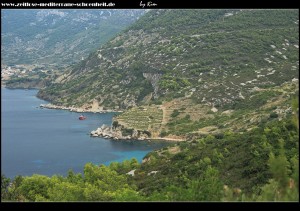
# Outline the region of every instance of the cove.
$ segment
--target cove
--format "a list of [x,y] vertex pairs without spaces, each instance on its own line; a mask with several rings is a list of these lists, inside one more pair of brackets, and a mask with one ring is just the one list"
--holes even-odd
[[83,172],[83,168],[86,163],[91,162],[98,165],[103,164],[107,165],[114,161],[121,161],[135,157],[140,162],[147,153],[153,150],[161,148],[170,144],[166,142],[149,141],[116,141],[99,138],[94,138],[89,135],[90,131],[95,129],[103,124],[111,125],[113,113],[82,113],[88,118],[82,121],[78,120],[80,114],[64,110],[42,109],[38,105],[48,103],[36,97],[38,90],[33,90],[11,89],[1,88],[1,172],[7,177],[13,178],[17,175],[28,176],[35,174],[40,174],[50,176],[55,174],[66,175],[68,170],[71,169],[76,173]]

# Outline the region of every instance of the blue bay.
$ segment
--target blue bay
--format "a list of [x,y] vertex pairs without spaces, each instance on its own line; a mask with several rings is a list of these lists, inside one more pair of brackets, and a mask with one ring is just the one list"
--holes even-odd
[[11,178],[17,175],[24,175],[41,174],[50,176],[54,174],[66,175],[68,170],[72,169],[76,172],[82,172],[85,164],[89,162],[108,165],[111,161],[121,161],[135,157],[140,161],[146,154],[154,149],[164,147],[167,143],[158,142],[136,141],[115,141],[99,138],[93,138],[89,136],[89,132],[104,124],[110,125],[111,124],[114,113],[107,113],[103,114],[95,113],[84,113],[87,119],[83,121],[77,120],[80,114],[72,112],[61,110],[40,109],[38,105],[48,103],[35,97],[37,90],[25,90],[17,89],[13,90],[1,88],[1,152],[1,170],[4,175]]

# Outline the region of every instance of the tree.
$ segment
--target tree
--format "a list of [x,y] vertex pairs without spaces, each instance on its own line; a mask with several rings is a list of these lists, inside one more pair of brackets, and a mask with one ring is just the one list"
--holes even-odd
[[80,173],[76,174],[75,174],[73,170],[69,170],[68,173],[67,178],[66,176],[67,181],[73,183],[78,184],[83,182],[83,179],[81,174]]
[[37,197],[39,198],[43,197],[47,199],[48,197],[49,199],[47,191],[51,184],[50,178],[46,176],[38,175],[34,174],[33,176],[29,177],[25,177],[22,183],[19,188],[20,188],[20,192],[27,200],[32,201],[36,201]]
[[119,162],[111,162],[109,166],[110,169],[116,171],[118,171],[120,164]]
[[298,160],[295,156],[291,159],[292,165],[292,169],[294,173],[292,174],[292,178],[289,177],[290,173],[290,164],[285,156],[284,143],[281,138],[279,141],[279,155],[275,156],[271,151],[269,160],[270,172],[272,173],[273,179],[269,180],[268,184],[264,185],[261,190],[262,190],[261,195],[257,196],[256,199],[258,201],[299,201],[299,192],[298,187],[299,177],[298,168],[299,170],[298,164]]
[[139,163],[137,159],[136,158],[132,158],[130,161],[130,165],[132,169],[135,169],[139,167]]
[[294,184],[295,186],[298,190],[299,192],[299,158],[296,156],[295,156],[291,159],[292,169],[293,170],[292,179],[294,180],[295,184]]
[[143,201],[145,200],[145,198],[141,196],[138,192],[130,188],[124,188],[119,190],[118,189],[115,193],[115,196],[114,201],[124,201],[128,202]]
[[279,150],[279,154],[276,158],[275,156],[271,151],[269,161],[270,172],[271,172],[274,179],[278,182],[279,186],[282,190],[284,190],[288,183],[289,177],[288,178],[289,172],[289,163],[285,155],[284,148],[284,143],[282,139],[280,139],[279,142],[280,147]]
[[24,178],[21,176],[19,175],[15,177],[12,182],[9,188],[9,200],[16,201],[24,201],[24,196],[22,196],[21,192],[19,187],[20,187],[22,183]]
[[210,166],[209,165],[205,172],[204,177],[202,182],[200,191],[202,196],[202,197],[199,198],[203,200],[201,201],[219,201],[221,198],[222,194],[222,190],[223,186],[221,181],[219,177],[219,173],[217,169]]
[[293,120],[298,129],[299,129],[299,99],[298,97],[294,97],[292,100],[292,108],[294,115]]
[[76,184],[68,182],[62,182],[60,183],[55,183],[53,187],[49,188],[48,192],[49,200],[52,201],[80,201],[84,200],[83,193],[83,188]]
[[185,187],[177,187],[173,185],[172,185],[165,189],[167,195],[170,200],[175,201],[220,201],[220,200],[222,196],[222,183],[219,178],[219,174],[218,170],[210,166],[208,166],[203,176],[198,179],[193,179],[191,180],[187,179],[187,186]]
[[10,179],[5,177],[2,173],[1,176],[1,200],[6,200],[8,197],[8,188],[10,183]]

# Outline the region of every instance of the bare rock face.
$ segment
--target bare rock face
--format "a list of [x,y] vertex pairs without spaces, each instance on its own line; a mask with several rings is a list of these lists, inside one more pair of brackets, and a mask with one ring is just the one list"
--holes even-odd
[[212,110],[211,111],[215,113],[216,111],[217,113],[218,109],[214,107],[210,109]]
[[111,127],[106,125],[102,125],[102,126],[90,132],[90,135],[93,137],[100,137],[117,140],[132,140],[130,139],[137,140],[144,140],[150,138],[144,131],[141,131],[134,129],[133,128],[131,134],[123,134],[122,131],[125,128],[123,127],[125,126],[119,125],[116,127]]
[[134,129],[132,133],[132,138],[137,139],[139,135],[138,131],[135,129]]
[[154,99],[158,98],[158,93],[159,87],[158,83],[160,79],[162,76],[162,74],[154,73],[143,73],[143,77],[147,79],[149,81],[150,81],[151,84],[154,90],[154,94],[153,95]]
[[150,161],[150,156],[149,158],[145,158],[142,160],[142,164],[146,163]]

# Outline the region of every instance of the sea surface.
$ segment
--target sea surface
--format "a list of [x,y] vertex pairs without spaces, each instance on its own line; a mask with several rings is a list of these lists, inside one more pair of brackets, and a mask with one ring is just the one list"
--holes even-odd
[[30,90],[1,88],[1,173],[8,177],[12,178],[18,175],[29,176],[33,174],[39,174],[51,176],[55,174],[66,175],[68,170],[71,169],[76,173],[83,172],[84,165],[89,162],[96,164],[103,164],[107,165],[113,161],[122,161],[127,159],[136,158],[140,162],[147,153],[155,149],[160,149],[169,143],[153,141],[114,141],[96,137],[90,137],[89,132],[104,124],[111,125],[113,113],[83,113],[88,119],[79,121],[79,113],[62,110],[41,109],[38,105],[48,103],[36,97],[38,90],[28,89]]

